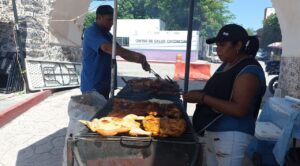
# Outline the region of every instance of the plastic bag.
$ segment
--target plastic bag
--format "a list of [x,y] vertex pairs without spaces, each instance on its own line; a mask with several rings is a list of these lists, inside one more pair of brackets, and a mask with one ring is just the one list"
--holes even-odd
[[78,121],[81,120],[91,120],[91,119],[96,113],[97,112],[102,109],[107,102],[107,101],[103,96],[96,92],[92,92],[88,93],[85,93],[81,95],[76,96],[72,96],[69,102],[68,109],[69,120],[69,124],[67,129],[67,133],[65,139],[64,153],[63,160],[63,165],[67,165],[67,140],[69,137],[71,133],[73,136],[77,134],[82,130],[86,128],[83,124]]
[[107,101],[103,96],[96,92],[92,92],[90,93],[86,93],[82,95],[76,96],[72,96],[68,107],[69,120],[69,124],[67,132],[67,137],[71,134],[75,135],[80,131],[85,128],[86,128],[83,124],[78,121],[81,120],[90,120],[96,113],[98,111],[103,108]]

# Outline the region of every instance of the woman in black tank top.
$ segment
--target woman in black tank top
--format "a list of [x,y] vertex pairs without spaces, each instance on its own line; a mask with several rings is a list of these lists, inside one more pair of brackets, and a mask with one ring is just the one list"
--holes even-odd
[[[241,74],[246,67],[252,66],[260,72],[263,72],[262,68],[254,58],[258,49],[258,38],[249,36],[244,28],[235,24],[228,24],[221,28],[216,37],[205,40],[209,44],[216,43],[217,47],[217,54],[223,63],[218,70],[207,82],[203,90],[198,90],[190,91],[183,95],[183,99],[188,102],[197,104],[196,110],[193,116],[193,128],[201,135],[205,129],[208,136],[205,149],[207,158],[207,165],[218,165],[218,163],[222,165],[240,165],[242,160],[243,155],[254,131],[254,127],[246,127],[254,125],[256,115],[261,103],[261,99],[265,90],[265,86],[257,75],[249,73]],[[237,137],[242,142],[236,141]],[[245,126],[239,126],[240,123]]]

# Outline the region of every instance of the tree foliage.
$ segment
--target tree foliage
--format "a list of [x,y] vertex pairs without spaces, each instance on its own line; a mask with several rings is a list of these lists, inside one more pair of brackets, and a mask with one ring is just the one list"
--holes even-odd
[[[120,1],[118,7],[119,11],[118,13],[118,17],[124,19],[160,19],[166,23],[166,30],[187,30],[188,22],[189,5],[187,0],[129,0],[124,1]],[[193,21],[193,30],[200,30],[200,35],[205,37],[210,36],[214,36],[220,28],[230,20],[234,17],[227,9],[226,5],[232,1],[230,0],[200,0],[195,2],[194,14]]]
[[89,27],[87,26],[93,25],[91,24],[95,21],[96,17],[96,12],[90,12],[85,16],[84,25],[83,23],[84,27]]
[[275,42],[279,42],[282,40],[282,36],[280,26],[276,14],[271,14],[263,23],[263,27],[261,39],[260,43],[260,47],[263,49],[266,49],[268,45]]
[[249,36],[250,35],[252,35],[250,36],[255,35],[255,30],[251,28],[246,28],[246,30]]
[[196,12],[195,11],[195,15],[194,19],[198,21],[199,21],[200,29],[199,28],[200,34],[201,36],[208,37],[215,36],[219,29],[224,25],[234,18],[233,14],[227,9],[227,4],[231,2],[231,0],[201,0],[199,1],[198,1],[196,6],[195,9],[200,11]]

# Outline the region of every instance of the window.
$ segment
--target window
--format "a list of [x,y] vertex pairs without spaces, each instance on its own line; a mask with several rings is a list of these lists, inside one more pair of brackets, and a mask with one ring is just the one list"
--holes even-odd
[[117,37],[116,39],[118,44],[121,46],[129,46],[129,37]]

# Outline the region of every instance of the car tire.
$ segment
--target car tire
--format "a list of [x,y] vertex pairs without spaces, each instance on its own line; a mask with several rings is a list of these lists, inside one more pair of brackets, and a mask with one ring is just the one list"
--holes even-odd
[[277,89],[279,76],[275,76],[277,77],[272,78],[269,83],[268,86],[268,88],[271,94],[274,95],[275,91],[276,87]]

